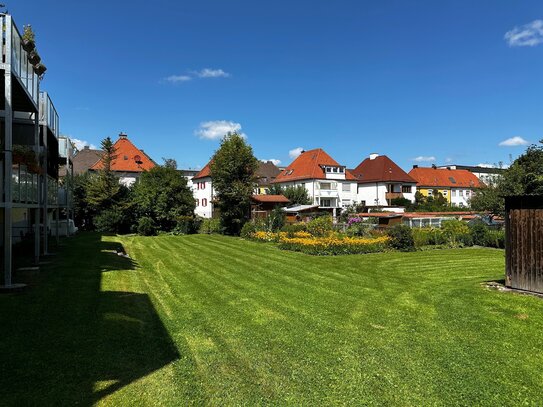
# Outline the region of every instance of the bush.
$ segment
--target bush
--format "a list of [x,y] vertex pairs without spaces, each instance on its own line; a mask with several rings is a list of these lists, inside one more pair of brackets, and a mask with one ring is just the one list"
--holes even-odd
[[391,247],[397,250],[406,252],[415,250],[415,246],[412,231],[410,227],[406,225],[396,225],[388,230],[387,234],[391,239],[389,243]]
[[199,231],[200,234],[218,234],[222,232],[222,230],[221,226],[220,219],[203,219],[200,226]]
[[484,222],[480,221],[476,221],[469,227],[471,236],[474,244],[480,246],[487,246],[489,242],[489,232],[488,228]]
[[448,220],[442,222],[442,227],[441,227],[445,243],[452,247],[465,246],[469,246],[473,244],[473,240],[470,234],[470,229],[468,225],[463,221],[457,220]]
[[101,232],[116,233],[129,233],[131,228],[132,224],[131,220],[128,214],[120,208],[111,208],[103,211],[95,217],[93,221],[97,231]]
[[192,234],[197,233],[200,227],[202,220],[201,218],[193,216],[181,216],[177,218],[177,223],[176,227],[172,231],[172,233],[177,235],[188,234]]
[[306,232],[297,232],[296,236],[292,238],[285,236],[279,236],[279,248],[286,250],[297,251],[313,255],[326,255],[357,254],[372,253],[385,251],[390,239],[388,236],[382,236],[375,238],[366,238],[348,237],[338,234],[330,234],[325,237],[316,237],[312,236]]
[[294,234],[298,232],[305,232],[307,231],[307,227],[306,223],[300,222],[301,223],[288,224],[282,227],[280,231],[285,232],[288,237],[294,237]]
[[487,240],[485,246],[503,249],[505,248],[505,231],[503,230],[490,230],[488,231]]
[[353,217],[348,219],[347,223],[347,227],[345,233],[349,236],[370,236],[371,232],[375,230],[376,222],[376,218],[371,218],[365,221],[359,217]]
[[143,216],[139,218],[137,228],[137,233],[144,236],[153,236],[157,234],[157,228],[155,223],[153,219],[147,216]]
[[243,238],[251,238],[253,234],[259,230],[258,226],[255,222],[251,221],[249,221],[244,224],[241,231],[239,235]]
[[314,219],[307,223],[307,231],[312,235],[316,237],[322,237],[328,235],[333,229],[333,224],[331,216],[322,216]]

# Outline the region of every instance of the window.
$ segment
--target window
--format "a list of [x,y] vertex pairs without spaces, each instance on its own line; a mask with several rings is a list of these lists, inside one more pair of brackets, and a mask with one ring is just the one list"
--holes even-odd
[[349,183],[343,183],[342,186],[342,191],[345,192],[350,192],[351,190],[351,184]]
[[443,193],[443,196],[447,196],[448,192],[449,191],[443,191],[442,195]]
[[331,200],[329,199],[321,199],[320,202],[320,206],[323,207],[330,207],[331,205]]
[[451,194],[452,194],[453,197],[456,197],[456,190],[452,190]]
[[351,201],[349,200],[342,200],[342,207],[344,207],[344,208],[349,206],[351,203]]
[[428,196],[432,196],[433,195],[433,191],[432,190],[428,190],[427,194],[428,192]]
[[331,187],[331,183],[325,183],[321,182],[320,185],[320,189],[325,190],[329,190],[333,189]]
[[339,168],[339,172],[342,173],[344,173],[345,169],[343,168]]
[[412,187],[409,185],[402,185],[402,193],[411,193],[412,191]]
[[204,198],[202,200],[202,206],[206,207],[207,205],[207,200],[208,199]]
[[337,167],[333,167],[333,172],[336,173],[338,172],[338,168]]

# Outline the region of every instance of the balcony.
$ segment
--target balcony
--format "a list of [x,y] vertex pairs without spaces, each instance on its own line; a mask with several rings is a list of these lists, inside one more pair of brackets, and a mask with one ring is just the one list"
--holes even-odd
[[50,97],[47,92],[39,92],[39,124],[47,126],[53,135],[57,138],[59,137],[59,116]]
[[74,154],[73,153],[73,149],[72,144],[69,138],[60,136],[58,139],[59,145],[59,157],[65,161],[72,160]]
[[0,62],[0,69],[11,70],[13,76],[14,82],[13,102],[14,110],[28,111],[25,101],[18,101],[17,83],[21,89],[26,95],[28,99],[33,105],[33,110],[37,110],[38,102],[39,98],[38,91],[39,76],[34,71],[33,66],[29,60],[29,53],[23,49],[22,39],[21,35],[10,14],[0,14],[0,23],[3,27],[2,38],[4,45],[2,48],[2,59]]

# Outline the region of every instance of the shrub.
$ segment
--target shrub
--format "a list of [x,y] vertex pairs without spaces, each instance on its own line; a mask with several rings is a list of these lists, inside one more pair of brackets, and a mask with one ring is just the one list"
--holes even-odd
[[144,236],[153,236],[157,234],[157,228],[155,223],[153,219],[147,216],[143,216],[139,218],[137,228],[137,233]]
[[333,224],[331,216],[322,216],[314,219],[307,223],[307,231],[312,235],[316,237],[320,237],[328,235],[333,229]]
[[171,233],[178,235],[185,234],[193,234],[198,232],[202,219],[198,217],[192,216],[181,216],[177,218],[177,224]]
[[251,238],[254,233],[258,230],[255,222],[250,221],[245,223],[241,230],[240,235],[243,238]]
[[282,232],[285,232],[288,237],[294,237],[294,234],[298,232],[303,232],[307,231],[307,227],[306,223],[300,222],[298,223],[284,225],[281,229]]
[[348,237],[338,234],[330,234],[325,237],[315,237],[306,232],[298,232],[296,237],[279,236],[279,249],[297,251],[313,255],[329,255],[352,254],[374,253],[386,250],[387,245],[390,239],[387,235],[375,238],[364,238]]
[[208,234],[221,233],[222,231],[220,220],[221,219],[204,219],[201,223],[199,230],[199,233],[204,234]]
[[406,252],[415,250],[415,246],[412,231],[410,227],[406,225],[396,225],[388,230],[387,235],[391,238],[389,243],[391,247],[397,250],[404,251]]
[[489,239],[489,231],[487,226],[482,221],[478,221],[469,226],[470,232],[473,242],[473,244],[481,246],[487,246]]
[[469,227],[465,222],[458,220],[448,220],[442,222],[442,232],[445,239],[445,243],[453,247],[464,246],[468,246],[473,244],[473,241],[470,235],[470,231]]
[[375,218],[371,218],[365,221],[359,217],[353,217],[348,219],[347,223],[345,233],[350,236],[370,236],[372,231],[375,230],[375,224],[376,226]]
[[130,218],[128,214],[120,208],[112,208],[103,211],[98,215],[94,218],[94,223],[96,230],[100,232],[119,233],[129,233],[132,223]]
[[503,230],[490,230],[488,231],[487,240],[485,246],[503,249],[505,248],[505,231]]

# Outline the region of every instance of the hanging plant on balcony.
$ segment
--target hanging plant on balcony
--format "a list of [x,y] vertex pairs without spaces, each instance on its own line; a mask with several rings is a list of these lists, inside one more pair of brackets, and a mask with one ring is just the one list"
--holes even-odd
[[26,165],[30,173],[41,173],[42,170],[35,152],[29,146],[21,145],[14,145],[12,149],[12,163],[15,165]]
[[31,25],[25,25],[24,28],[24,32],[22,36],[22,46],[25,51],[29,52],[35,49],[35,35],[32,29]]
[[40,78],[43,77],[43,76],[47,69],[45,65],[41,63],[37,63],[39,64],[33,66],[34,71]]
[[41,58],[36,50],[34,49],[28,53],[28,59],[30,63],[34,66],[38,65],[40,63],[41,59]]

